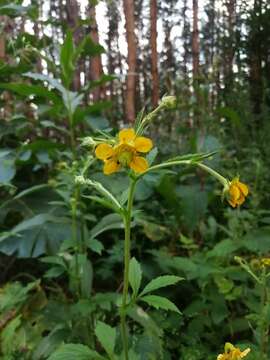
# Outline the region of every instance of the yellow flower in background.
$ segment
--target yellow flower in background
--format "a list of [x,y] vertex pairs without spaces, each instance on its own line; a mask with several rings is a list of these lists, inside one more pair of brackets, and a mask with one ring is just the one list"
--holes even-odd
[[114,146],[110,145],[106,143],[102,143],[97,146],[95,150],[95,154],[97,158],[104,161],[104,165],[103,170],[104,174],[109,175],[118,171],[122,167],[129,167],[137,173],[141,173],[147,170],[149,166],[147,161],[144,157],[140,156],[140,153],[148,153],[152,149],[153,145],[152,140],[148,138],[140,136],[136,136],[134,129],[128,128],[120,131],[118,135],[118,143]]
[[250,351],[250,348],[248,348],[243,351],[242,352],[239,348],[233,347],[235,346],[230,343],[226,343],[224,349],[224,353],[218,355],[217,360],[240,360],[247,356]]
[[241,182],[240,182],[238,177],[236,177],[230,182],[228,192],[228,201],[230,205],[234,208],[237,206],[240,206],[245,200],[245,199],[249,192],[247,185]]
[[270,258],[262,258],[261,261],[261,265],[266,267],[270,267]]

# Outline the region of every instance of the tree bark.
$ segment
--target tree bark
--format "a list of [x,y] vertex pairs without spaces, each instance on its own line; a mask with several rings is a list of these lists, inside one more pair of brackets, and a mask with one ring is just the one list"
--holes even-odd
[[183,59],[183,73],[185,81],[189,80],[188,79],[188,68],[189,48],[189,42],[188,38],[189,32],[189,24],[187,18],[187,13],[186,15],[187,9],[187,0],[184,0],[183,3],[182,17],[183,19],[183,34],[182,32],[183,40],[183,46],[184,50]]
[[[73,32],[73,36],[74,42],[76,46],[79,44],[80,40],[80,28],[78,23],[79,21],[79,6],[77,0],[66,0],[66,8],[67,22],[69,27]],[[81,86],[80,71],[80,66],[78,66],[74,76],[73,83],[73,90],[77,91],[79,90]]]
[[225,92],[225,97],[227,97],[226,95],[230,95],[232,89],[233,81],[233,66],[235,51],[235,30],[236,12],[235,14],[236,8],[236,0],[229,0],[225,3],[227,10],[227,25],[228,35],[225,48],[224,60],[224,74]]
[[252,13],[253,19],[248,37],[249,61],[250,72],[249,76],[250,80],[250,96],[253,107],[253,113],[258,116],[262,110],[262,106],[264,95],[264,91],[262,61],[263,57],[262,38],[262,29],[261,29],[263,9],[263,0],[254,0],[254,7]]
[[[97,55],[90,58],[90,68],[89,73],[90,81],[96,81],[102,76],[103,72],[102,64],[101,55]],[[98,28],[96,20],[96,9],[94,3],[93,5],[89,5],[89,15],[91,20],[90,31],[90,36],[93,41],[97,44],[99,44],[99,39]],[[93,101],[97,101],[101,99],[101,96],[103,91],[101,87],[97,87],[92,91]]]
[[6,53],[5,50],[5,39],[3,34],[1,34],[0,37],[0,60],[5,60]]
[[158,69],[158,63],[157,42],[157,0],[150,0],[150,34],[151,56],[151,62],[152,84],[152,104],[154,108],[158,105],[159,95],[159,90]]
[[126,95],[125,104],[126,120],[129,122],[135,122],[135,102],[136,80],[136,38],[135,31],[134,8],[134,0],[123,0],[125,18],[126,36],[128,48],[128,54],[127,58],[128,68],[128,72],[126,82]]
[[198,0],[193,0],[193,23],[192,42],[192,55],[193,75],[193,80],[197,82],[199,75],[199,39],[198,20]]
[[[5,32],[5,27],[4,25],[3,31],[4,32],[0,33],[0,60],[4,61],[6,57],[6,49]],[[0,16],[0,22],[1,24],[5,24],[5,16]]]

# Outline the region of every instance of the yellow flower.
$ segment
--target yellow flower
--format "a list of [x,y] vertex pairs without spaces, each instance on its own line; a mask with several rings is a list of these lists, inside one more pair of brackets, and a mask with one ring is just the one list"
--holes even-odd
[[141,173],[147,170],[149,166],[147,160],[143,157],[138,154],[143,153],[147,153],[152,149],[153,145],[152,141],[148,138],[140,136],[136,136],[134,129],[128,128],[120,131],[118,135],[118,143],[114,146],[110,145],[106,143],[102,143],[97,146],[95,150],[96,157],[104,161],[104,165],[103,170],[104,174],[109,175],[118,171],[122,167],[129,167],[137,173]]
[[262,258],[261,261],[261,265],[263,266],[270,267],[270,258]]
[[224,349],[224,353],[218,355],[217,360],[240,360],[247,356],[250,351],[250,348],[248,348],[243,351],[242,352],[239,348],[233,347],[235,346],[230,343],[226,343]]
[[230,205],[234,208],[237,206],[240,206],[245,200],[245,199],[249,192],[247,185],[239,181],[239,177],[235,178],[229,183],[228,196],[229,196],[228,201]]

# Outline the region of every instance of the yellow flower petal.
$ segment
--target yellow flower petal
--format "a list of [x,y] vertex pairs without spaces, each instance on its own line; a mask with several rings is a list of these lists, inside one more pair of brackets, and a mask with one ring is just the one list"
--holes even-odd
[[219,354],[217,358],[217,360],[224,360],[224,355],[220,354]]
[[234,202],[230,200],[228,200],[229,204],[234,208],[235,208],[237,204]]
[[135,149],[139,152],[146,153],[150,151],[152,149],[153,145],[152,140],[148,138],[144,137],[137,137],[134,142]]
[[102,143],[98,145],[95,150],[95,154],[97,158],[102,160],[106,160],[113,155],[114,152],[112,146],[109,146],[111,145],[104,143]]
[[229,191],[230,196],[231,198],[230,200],[234,202],[238,200],[241,194],[239,189],[236,184],[231,184]]
[[147,170],[149,166],[147,160],[145,158],[138,156],[134,156],[132,160],[129,165],[131,169],[132,169],[137,173],[142,173]]
[[130,143],[134,141],[136,135],[134,129],[130,128],[126,129],[122,129],[119,133],[119,139],[121,143]]
[[245,196],[241,193],[239,199],[237,200],[237,204],[240,205],[242,205],[243,204],[245,200]]
[[244,358],[251,350],[252,349],[248,348],[242,352],[240,356],[242,358]]
[[107,161],[106,160],[103,168],[103,171],[105,175],[109,175],[116,172],[120,169],[120,165],[113,159],[110,160]]
[[237,185],[238,187],[245,197],[248,195],[249,191],[248,186],[245,184],[239,181],[238,181]]

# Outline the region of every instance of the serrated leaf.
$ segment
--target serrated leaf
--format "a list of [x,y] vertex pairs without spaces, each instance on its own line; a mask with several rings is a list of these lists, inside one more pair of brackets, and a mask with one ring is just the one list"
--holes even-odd
[[49,360],[75,360],[73,359],[80,360],[104,360],[104,358],[94,351],[89,349],[87,346],[80,344],[67,344],[63,345],[51,355],[48,359]]
[[148,295],[141,298],[141,300],[145,302],[149,305],[154,307],[157,309],[161,308],[161,309],[174,311],[180,314],[182,314],[181,313],[174,303],[171,302],[171,301],[164,297],[153,295]]
[[86,182],[87,185],[94,187],[94,189],[104,197],[111,205],[111,206],[116,212],[121,213],[123,212],[123,209],[120,203],[119,202],[110,191],[105,188],[101,183],[97,181],[93,181],[89,179],[87,179]]
[[104,247],[102,243],[96,239],[89,239],[91,240],[87,241],[87,246],[94,252],[98,253],[100,256],[101,254],[104,249]]
[[[1,339],[0,337],[1,343],[1,350],[6,354],[11,354],[14,349],[14,344],[14,339],[16,339],[16,332],[19,327],[21,324],[21,314],[10,321],[1,333]],[[18,343],[18,337],[15,342],[16,343]]]
[[133,291],[133,295],[136,297],[138,293],[141,284],[142,276],[142,272],[140,264],[138,262],[135,257],[133,257],[130,262],[129,269],[129,282]]
[[63,44],[61,48],[60,59],[60,61],[63,77],[64,82],[66,86],[70,86],[69,85],[72,79],[72,75],[74,70],[74,66],[73,61],[74,52],[73,37],[71,31],[67,31],[66,37]]
[[90,240],[95,239],[97,236],[106,231],[114,229],[122,229],[123,227],[123,223],[121,217],[117,214],[108,214],[101,219],[96,226],[93,227],[90,233]]
[[99,320],[95,329],[95,333],[99,341],[105,350],[107,354],[111,357],[113,357],[116,338],[116,330],[110,326],[100,321]]
[[166,161],[166,163],[174,162],[176,161],[189,160],[192,162],[196,162],[201,161],[208,158],[213,156],[219,152],[217,151],[213,151],[209,152],[201,153],[188,154],[171,158]]
[[147,284],[141,293],[140,296],[145,295],[145,294],[156,290],[160,288],[168,286],[173,285],[182,280],[183,280],[183,278],[178,276],[172,275],[163,275],[165,276],[161,276],[154,279]]

